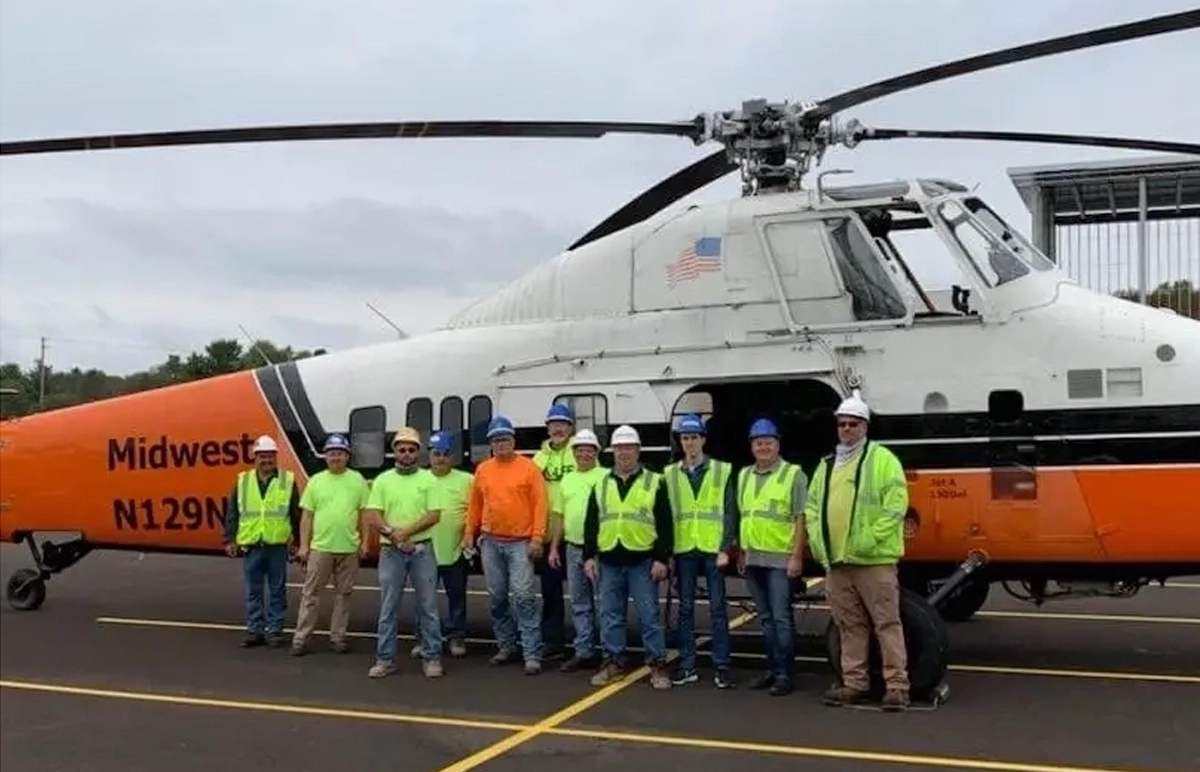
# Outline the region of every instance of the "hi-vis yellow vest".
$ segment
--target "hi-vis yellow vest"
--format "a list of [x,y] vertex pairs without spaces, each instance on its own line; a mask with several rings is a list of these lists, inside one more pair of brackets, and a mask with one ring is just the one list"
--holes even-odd
[[293,474],[280,469],[268,484],[265,496],[260,494],[256,470],[246,470],[238,474],[237,488],[239,515],[236,543],[242,546],[260,543],[269,544],[286,544],[292,532],[289,516],[289,508],[294,482]]
[[630,488],[624,501],[620,497],[615,472],[597,483],[594,494],[597,501],[599,517],[598,550],[602,552],[612,551],[618,544],[631,551],[642,552],[652,550],[657,534],[653,509],[658,489],[662,481],[662,475],[643,468],[640,478]]
[[756,494],[753,466],[744,468],[739,472],[738,497],[741,521],[740,525],[739,544],[743,550],[788,554],[792,553],[796,522],[793,513],[792,491],[799,467],[783,460],[778,469],[768,477]]
[[698,494],[694,494],[692,485],[682,461],[668,466],[664,473],[673,514],[675,553],[681,554],[695,550],[711,554],[719,553],[723,532],[725,489],[730,480],[731,467],[728,463],[709,459]]

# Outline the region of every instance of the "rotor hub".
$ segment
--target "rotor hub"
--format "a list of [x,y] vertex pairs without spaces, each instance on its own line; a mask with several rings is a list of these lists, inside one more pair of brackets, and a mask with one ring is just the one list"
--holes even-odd
[[839,142],[854,148],[864,130],[857,120],[841,121],[836,116],[819,117],[817,102],[769,102],[763,98],[744,101],[740,109],[713,113],[697,117],[697,125],[703,125],[703,132],[696,142],[715,140],[725,145],[731,159],[740,165],[743,184],[742,195],[751,195],[764,190],[798,190],[803,177],[815,164],[820,163],[828,146]]

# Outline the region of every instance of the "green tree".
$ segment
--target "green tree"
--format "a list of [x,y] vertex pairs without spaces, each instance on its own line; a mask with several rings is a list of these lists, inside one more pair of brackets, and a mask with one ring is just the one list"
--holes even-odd
[[[1175,280],[1177,281],[1162,283],[1147,294],[1146,302],[1149,306],[1168,308],[1181,315],[1200,320],[1200,289],[1195,286],[1188,280]],[[1117,297],[1135,302],[1140,302],[1139,294],[1136,289],[1124,289],[1113,293]]]
[[[10,418],[163,387],[283,362],[301,359],[326,353],[324,349],[300,350],[278,345],[268,340],[255,341],[253,345],[245,347],[235,339],[218,339],[185,357],[173,354],[160,364],[123,376],[109,374],[97,369],[84,370],[77,367],[66,370],[57,370],[48,363],[43,374],[36,363],[26,369],[16,362],[0,363],[0,418]],[[41,388],[44,376],[44,396]]]

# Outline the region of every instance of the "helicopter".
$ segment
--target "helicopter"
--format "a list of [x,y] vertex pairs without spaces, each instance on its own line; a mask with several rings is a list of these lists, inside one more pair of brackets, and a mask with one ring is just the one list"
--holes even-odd
[[[1200,572],[1200,322],[1080,287],[968,187],[949,179],[919,179],[830,186],[831,168],[802,185],[831,149],[884,140],[934,139],[1078,145],[1200,155],[1198,144],[1130,138],[994,131],[874,128],[842,115],[850,108],[923,85],[1032,59],[1200,27],[1198,9],[1016,46],[900,75],[814,101],[747,100],[738,108],[667,122],[519,121],[433,121],[247,127],[0,142],[1,156],[207,144],[356,139],[509,138],[598,138],[615,132],[675,137],[722,147],[650,188],[552,258],[424,334],[9,420],[0,427],[0,539],[28,544],[35,566],[14,572],[5,589],[10,605],[29,611],[44,604],[47,581],[96,549],[219,555],[225,496],[260,434],[279,438],[279,462],[302,482],[324,466],[320,446],[333,431],[350,437],[352,466],[371,478],[391,465],[390,439],[402,425],[452,435],[456,460],[467,469],[488,456],[486,425],[497,414],[514,421],[519,449],[532,454],[544,439],[543,417],[551,404],[564,404],[603,441],[621,423],[638,429],[645,463],[664,464],[674,455],[673,427],[682,414],[701,413],[708,424],[708,453],[741,464],[750,463],[746,429],[758,417],[770,417],[782,430],[784,455],[810,472],[835,443],[834,409],[856,390],[872,407],[871,435],[898,454],[910,480],[901,604],[915,698],[938,687],[947,666],[946,620],[966,619],[983,605],[994,582],[1033,602],[1078,595],[1128,597],[1150,582]],[[943,260],[964,277],[946,299],[922,287],[900,242],[909,231],[933,235]],[[712,204],[672,206],[689,194],[735,171],[741,175],[741,197]],[[75,534],[74,538],[37,543],[35,533]],[[837,635],[828,636],[830,663],[838,669]]]

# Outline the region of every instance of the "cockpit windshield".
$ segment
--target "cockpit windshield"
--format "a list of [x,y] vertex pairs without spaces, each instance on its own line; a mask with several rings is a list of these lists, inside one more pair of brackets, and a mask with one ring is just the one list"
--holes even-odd
[[937,205],[936,211],[968,258],[980,278],[987,287],[997,287],[1027,275],[1033,270],[1052,270],[1055,265],[1018,231],[1012,228],[978,198],[968,198],[961,201],[950,199]]

